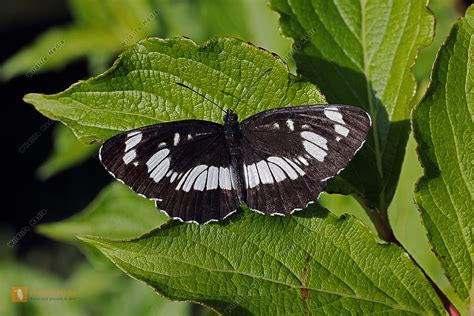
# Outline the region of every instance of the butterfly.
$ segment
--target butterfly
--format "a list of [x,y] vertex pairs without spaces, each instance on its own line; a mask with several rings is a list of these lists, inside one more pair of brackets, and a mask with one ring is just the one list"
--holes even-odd
[[356,107],[344,105],[304,105],[272,109],[258,113],[240,122],[236,113],[231,109],[225,110],[224,125],[202,120],[186,120],[164,123],[143,127],[120,134],[105,142],[99,152],[100,161],[113,177],[127,185],[140,195],[155,201],[156,207],[174,219],[202,224],[222,220],[234,213],[242,204],[257,212],[272,215],[287,215],[304,208],[318,199],[325,188],[327,180],[340,173],[363,145],[371,125],[370,115]]

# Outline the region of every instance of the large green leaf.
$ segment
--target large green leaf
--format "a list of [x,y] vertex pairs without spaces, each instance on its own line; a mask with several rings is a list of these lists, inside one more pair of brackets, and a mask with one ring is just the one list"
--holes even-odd
[[293,50],[298,72],[317,84],[329,102],[356,105],[368,111],[373,121],[373,127],[368,139],[368,143],[338,180],[330,184],[331,190],[338,192],[354,193],[371,209],[378,210],[383,221],[387,222],[385,213],[394,194],[402,163],[409,131],[409,115],[416,85],[416,81],[410,70],[419,49],[429,44],[433,36],[434,19],[425,6],[426,0],[369,1],[309,0],[271,0],[271,5],[281,16],[282,33],[293,38],[295,42]]
[[83,211],[67,219],[57,222],[38,225],[37,230],[41,233],[55,239],[72,242],[76,240],[75,234],[91,234],[113,239],[122,239],[135,237],[157,227],[167,221],[168,217],[155,208],[153,202],[137,195],[127,187],[119,182],[115,182],[105,188],[91,204]]
[[466,12],[466,17],[457,23],[439,53],[433,70],[431,83],[426,95],[413,114],[413,125],[416,139],[418,143],[418,150],[425,174],[417,184],[415,196],[434,251],[438,257],[448,277],[462,299],[468,305],[473,296],[473,284],[474,240],[473,185],[474,181],[472,164],[474,160],[473,123],[474,99],[474,68],[473,64],[474,48],[474,7]]
[[197,301],[212,307],[225,314],[244,315],[321,315],[376,313],[413,314],[443,313],[443,308],[428,280],[401,249],[393,245],[379,245],[366,227],[352,217],[341,219],[320,208],[305,211],[295,216],[287,217],[272,217],[244,211],[220,224],[194,225],[172,222],[139,238],[128,241],[114,241],[82,235],[81,239],[95,246],[127,274],[148,284],[164,295],[172,299]]
[[177,85],[176,82],[181,82],[202,93],[225,108],[232,108],[249,87],[265,70],[272,67],[272,71],[262,79],[247,99],[242,102],[236,110],[241,119],[263,110],[283,106],[326,102],[316,87],[308,82],[302,81],[288,73],[286,64],[267,51],[236,39],[224,38],[212,40],[198,46],[189,39],[179,38],[165,40],[152,38],[140,42],[122,54],[111,69],[102,75],[73,85],[64,92],[53,95],[29,94],[24,97],[25,101],[32,104],[43,114],[53,119],[61,121],[71,128],[79,139],[85,142],[102,141],[120,132],[165,121],[194,118],[221,121],[223,114],[216,106],[189,90]]

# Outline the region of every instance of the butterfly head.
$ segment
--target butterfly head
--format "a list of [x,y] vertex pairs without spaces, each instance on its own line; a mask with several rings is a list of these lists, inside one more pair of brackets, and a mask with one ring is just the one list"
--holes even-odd
[[237,114],[230,109],[228,109],[227,108],[226,113],[224,116],[224,122],[225,124],[233,126],[238,125],[238,118]]

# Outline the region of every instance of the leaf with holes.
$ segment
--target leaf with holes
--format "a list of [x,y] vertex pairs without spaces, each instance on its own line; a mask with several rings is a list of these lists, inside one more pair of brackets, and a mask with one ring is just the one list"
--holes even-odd
[[344,2],[333,0],[271,0],[271,5],[281,16],[282,33],[294,39],[293,56],[296,62],[298,72],[317,84],[326,97],[329,103],[340,103],[362,107],[372,116],[373,127],[366,146],[336,182],[332,182],[330,186],[334,192],[355,193],[369,208],[378,210],[386,221],[386,211],[394,194],[402,163],[409,132],[409,115],[416,85],[416,81],[410,70],[419,49],[429,44],[433,36],[434,18],[426,9],[424,0],[370,1],[360,1]]
[[418,143],[418,151],[425,173],[417,185],[415,196],[434,251],[438,257],[449,279],[466,306],[474,306],[472,300],[474,293],[473,281],[474,243],[473,230],[474,224],[473,203],[474,181],[472,164],[474,160],[473,124],[474,94],[474,68],[473,64],[474,48],[474,7],[467,11],[466,16],[455,25],[450,35],[439,53],[432,74],[432,81],[426,95],[413,114],[413,122],[415,137]]
[[112,241],[95,237],[83,236],[79,238],[96,247],[128,275],[143,281],[171,299],[196,301],[212,307],[225,315],[295,315],[340,314],[342,310],[352,314],[375,313],[416,314],[433,313],[443,313],[443,307],[430,283],[404,252],[395,245],[379,245],[366,227],[353,218],[340,219],[320,208],[289,217],[279,217],[263,216],[246,210],[238,216],[219,224],[193,225],[172,222],[139,238],[128,241]]

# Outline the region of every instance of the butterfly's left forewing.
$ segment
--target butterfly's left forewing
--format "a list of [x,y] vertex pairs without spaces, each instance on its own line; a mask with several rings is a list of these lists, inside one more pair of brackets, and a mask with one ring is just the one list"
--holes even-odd
[[241,146],[243,165],[243,173],[247,204],[250,208],[264,213],[285,215],[304,208],[311,202],[316,200],[325,187],[328,179],[334,176],[344,169],[364,143],[371,124],[369,115],[362,110],[351,106],[332,105],[328,106],[316,105],[312,106],[300,106],[270,110],[259,113],[241,122],[242,135]]
[[158,208],[166,212],[169,216],[185,221],[191,221],[202,223],[214,220],[220,220],[233,212],[239,207],[239,202],[231,176],[229,151],[226,144],[222,126],[211,122],[194,120],[158,124],[141,128],[118,135],[110,139],[101,147],[100,158],[103,165],[115,178],[121,181],[138,193],[150,199],[155,200]]

